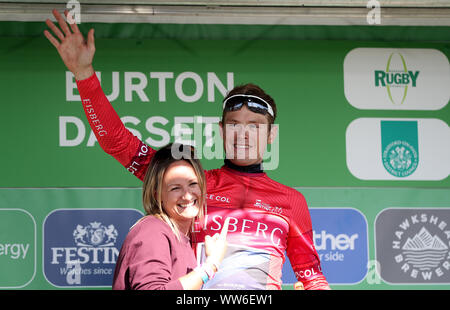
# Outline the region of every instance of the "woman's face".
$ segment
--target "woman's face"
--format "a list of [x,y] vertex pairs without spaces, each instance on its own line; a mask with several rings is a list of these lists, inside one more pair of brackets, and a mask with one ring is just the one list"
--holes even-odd
[[180,160],[171,164],[166,171],[163,179],[162,190],[162,204],[165,211],[172,219],[176,221],[179,226],[183,224],[190,225],[193,219],[198,215],[200,208],[199,203],[201,196],[201,191],[199,186],[197,177],[194,170],[190,164],[184,160]]

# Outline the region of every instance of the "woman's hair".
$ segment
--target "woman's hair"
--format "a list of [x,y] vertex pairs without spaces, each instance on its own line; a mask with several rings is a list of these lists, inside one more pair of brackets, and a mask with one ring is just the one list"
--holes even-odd
[[[178,238],[180,235],[179,230],[176,224],[168,215],[164,210],[162,203],[162,188],[164,176],[168,168],[172,163],[183,160],[190,164],[194,170],[200,190],[200,195],[198,199],[199,213],[196,218],[202,223],[206,207],[205,203],[206,191],[206,180],[204,172],[200,162],[195,155],[195,151],[192,146],[175,143],[171,143],[158,150],[154,155],[150,163],[145,176],[143,184],[143,206],[147,215],[152,215],[162,220],[167,223]],[[195,220],[193,218],[191,227],[194,228]]]

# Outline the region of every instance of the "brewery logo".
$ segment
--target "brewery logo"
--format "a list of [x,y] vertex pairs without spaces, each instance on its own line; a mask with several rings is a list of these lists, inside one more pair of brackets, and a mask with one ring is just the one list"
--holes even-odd
[[395,261],[403,271],[413,278],[420,278],[425,281],[429,281],[434,277],[439,277],[443,275],[445,271],[448,271],[450,264],[446,259],[449,252],[449,247],[445,244],[443,240],[450,241],[450,236],[445,236],[445,231],[443,231],[440,237],[436,234],[430,233],[427,227],[431,230],[435,226],[445,228],[448,224],[445,222],[438,222],[439,218],[431,213],[424,213],[420,214],[416,214],[404,219],[399,225],[399,230],[396,230],[392,246],[393,250],[397,253],[394,257]]
[[56,287],[102,287],[111,286],[115,267],[121,246],[130,228],[138,219],[142,217],[142,213],[132,209],[62,209],[54,211],[47,216],[44,222],[43,237],[43,266],[45,278]]
[[420,231],[413,236],[412,238],[408,237],[401,249],[401,255],[405,257],[405,261],[409,262],[412,267],[420,271],[431,270],[439,267],[439,266],[446,257],[449,249],[447,245],[436,235],[431,235],[429,231],[423,226]]
[[[449,224],[450,214],[449,209],[434,209],[430,210],[424,209],[386,209],[378,216],[376,226],[377,257],[381,264],[382,278],[389,282],[396,283],[450,283],[450,228]],[[389,232],[384,235],[383,230]],[[387,227],[388,223],[392,227]],[[385,241],[385,245],[380,244]]]
[[382,156],[383,165],[387,172],[396,177],[405,177],[410,175],[415,171],[419,164],[418,147],[417,121],[381,121]]

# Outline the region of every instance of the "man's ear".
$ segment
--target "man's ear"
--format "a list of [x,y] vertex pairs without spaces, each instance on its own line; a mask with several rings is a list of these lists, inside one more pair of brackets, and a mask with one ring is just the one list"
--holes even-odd
[[270,144],[274,143],[273,142],[276,138],[278,134],[278,124],[273,124],[272,123],[271,128],[268,138],[268,143]]

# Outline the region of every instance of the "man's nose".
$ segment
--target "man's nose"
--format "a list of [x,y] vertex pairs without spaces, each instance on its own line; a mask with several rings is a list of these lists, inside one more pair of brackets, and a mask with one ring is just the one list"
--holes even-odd
[[245,125],[239,124],[239,126],[237,126],[237,128],[235,132],[235,136],[238,141],[241,140],[248,140],[249,135],[249,131],[247,129]]

